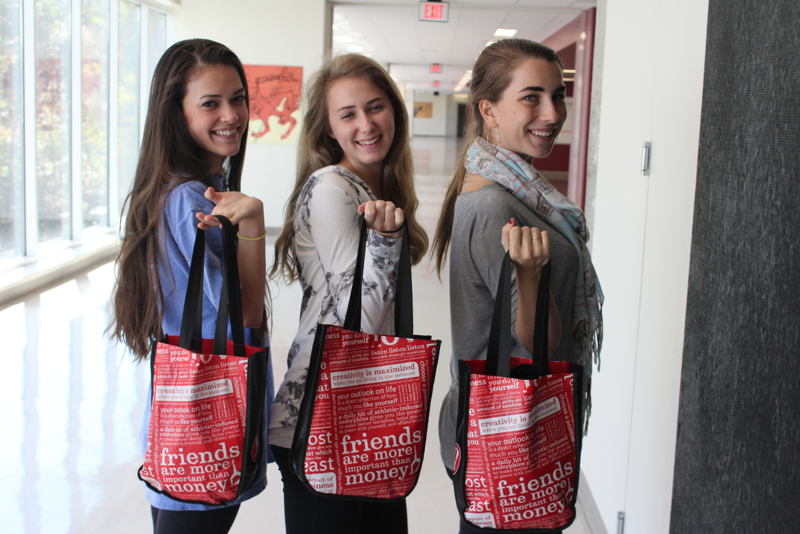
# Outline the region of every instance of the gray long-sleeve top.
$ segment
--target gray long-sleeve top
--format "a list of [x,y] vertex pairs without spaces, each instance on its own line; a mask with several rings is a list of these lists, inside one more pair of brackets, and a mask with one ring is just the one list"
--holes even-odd
[[[513,216],[519,226],[537,227],[550,233],[552,270],[551,275],[551,291],[561,319],[562,337],[554,360],[577,362],[573,336],[573,303],[579,259],[575,248],[562,234],[542,220],[531,210],[499,184],[489,184],[476,191],[460,194],[456,203],[450,252],[450,299],[452,340],[451,385],[443,403],[439,424],[442,459],[449,470],[453,468],[458,395],[457,373],[459,360],[485,359],[498,280],[504,252],[501,242],[502,229]],[[516,281],[512,273],[512,330],[507,334],[512,337],[512,356],[531,357],[531,353],[517,341],[513,331],[517,307]]]

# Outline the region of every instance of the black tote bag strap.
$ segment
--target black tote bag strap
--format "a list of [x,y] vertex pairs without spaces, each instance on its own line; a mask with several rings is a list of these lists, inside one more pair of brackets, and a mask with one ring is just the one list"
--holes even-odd
[[[395,335],[402,337],[411,337],[413,333],[413,304],[409,236],[407,226],[404,222],[400,257],[398,265],[395,298]],[[368,232],[367,226],[363,213],[359,217],[359,244],[350,297],[343,327],[352,331],[361,331],[361,320],[362,284]]]
[[[511,272],[513,268],[509,253],[505,253],[499,278],[487,352],[486,375],[495,376],[509,377],[511,373],[510,365],[511,349]],[[533,355],[533,362],[541,362],[541,375],[549,374],[548,345],[549,315],[549,285],[551,266],[549,261],[542,270],[537,297],[536,315],[534,328]]]
[[508,334],[511,328],[511,272],[513,268],[509,253],[507,251],[503,259],[495,297],[495,304],[490,331],[489,342],[487,350],[487,359],[485,374],[492,376],[510,377],[510,362],[511,340]]
[[353,331],[361,331],[361,291],[366,248],[366,243],[368,232],[364,214],[360,214],[358,219],[359,229],[359,240],[350,297],[343,327]]
[[220,215],[216,218],[222,223],[222,236],[224,273],[220,295],[215,336],[214,350],[215,354],[225,354],[227,347],[227,333],[228,317],[230,317],[231,331],[234,344],[234,355],[244,356],[244,338],[243,315],[237,252],[235,238],[235,233],[232,223],[225,217]]
[[[222,225],[223,261],[223,272],[215,334],[214,354],[226,354],[228,317],[230,317],[232,335],[237,355],[244,355],[244,333],[241,294],[239,280],[238,265],[233,227],[228,219],[222,216],[216,216]],[[198,344],[202,338],[203,284],[205,260],[205,231],[197,228],[188,280],[180,333],[179,346],[197,352],[201,351]]]
[[202,340],[202,311],[203,285],[205,254],[205,232],[197,228],[190,267],[181,325],[179,346],[183,348],[196,351],[200,350],[199,346],[192,346],[192,339]]
[[541,375],[549,375],[549,337],[550,285],[551,261],[549,261],[542,269],[540,282],[537,297],[536,320],[535,319],[533,346],[533,362],[541,362]]
[[403,234],[401,248],[401,253],[397,273],[397,283],[395,297],[395,312],[394,319],[395,325],[394,332],[396,336],[410,338],[413,334],[413,307],[412,284],[410,249],[410,244],[408,226],[404,221],[403,228]]

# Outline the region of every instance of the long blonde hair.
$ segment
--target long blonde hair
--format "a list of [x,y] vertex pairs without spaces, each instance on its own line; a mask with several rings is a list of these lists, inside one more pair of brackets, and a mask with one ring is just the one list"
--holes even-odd
[[539,43],[523,39],[505,39],[484,48],[474,65],[467,108],[471,114],[471,122],[466,134],[464,148],[460,158],[457,163],[447,190],[432,244],[432,254],[436,261],[437,272],[441,273],[445,263],[452,234],[456,200],[461,191],[466,174],[465,161],[469,149],[478,137],[486,137],[485,122],[479,108],[480,102],[486,100],[494,104],[499,101],[511,81],[513,72],[522,61],[529,59],[542,59],[552,63],[556,63],[563,68],[560,58],[552,49]]
[[293,222],[296,203],[304,185],[311,174],[317,170],[340,162],[344,155],[339,143],[328,135],[329,124],[327,100],[328,90],[333,82],[345,78],[358,78],[368,81],[384,92],[388,97],[394,112],[395,132],[392,144],[385,158],[381,178],[381,183],[384,199],[392,202],[403,210],[408,228],[412,264],[417,264],[428,250],[428,237],[415,218],[418,202],[415,191],[413,162],[409,139],[409,119],[403,100],[396,86],[385,70],[371,58],[357,54],[346,54],[327,59],[324,64],[309,80],[306,92],[306,110],[298,144],[297,171],[295,187],[286,205],[283,229],[275,244],[275,262],[270,271],[270,277],[280,272],[286,281],[291,282],[297,279],[293,247],[294,237]]

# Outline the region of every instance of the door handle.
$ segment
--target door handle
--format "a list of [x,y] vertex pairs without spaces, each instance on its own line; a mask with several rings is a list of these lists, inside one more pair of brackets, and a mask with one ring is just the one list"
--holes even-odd
[[643,144],[642,151],[641,174],[643,176],[649,176],[650,157],[651,143],[646,141]]

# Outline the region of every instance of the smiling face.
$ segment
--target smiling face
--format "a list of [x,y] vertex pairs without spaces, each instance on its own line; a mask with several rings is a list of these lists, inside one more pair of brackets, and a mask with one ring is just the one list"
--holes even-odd
[[245,98],[245,89],[237,70],[228,65],[211,65],[200,68],[186,86],[186,93],[183,100],[183,113],[193,138],[209,153],[210,172],[217,175],[222,174],[222,164],[224,157],[232,156],[238,153],[242,136],[247,125],[249,116]]
[[370,82],[360,78],[342,78],[332,83],[327,92],[327,97],[329,128],[328,134],[338,142],[344,153],[341,164],[369,183],[380,175],[384,159],[388,153],[394,138],[395,127],[393,106],[385,92]]
[[566,88],[564,84],[561,69],[559,64],[540,59],[529,59],[520,63],[513,73],[511,81],[499,101],[493,104],[487,100],[480,101],[480,108],[488,130],[485,134],[487,140],[496,142],[498,146],[524,156],[543,158],[549,154],[562,127],[567,116],[565,98]]

